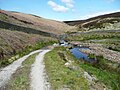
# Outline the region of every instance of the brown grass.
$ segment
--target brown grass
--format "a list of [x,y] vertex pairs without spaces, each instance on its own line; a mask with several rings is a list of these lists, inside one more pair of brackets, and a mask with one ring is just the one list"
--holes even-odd
[[5,59],[5,57],[8,57],[15,54],[20,51],[24,50],[26,46],[34,45],[38,42],[49,41],[49,40],[53,40],[53,38],[40,36],[40,35],[29,34],[21,32],[15,31],[11,31],[3,29],[0,29],[0,60]]
[[28,14],[21,13],[11,12],[1,10],[0,13],[0,14],[6,16],[4,17],[9,17],[7,18],[7,22],[9,22],[15,24],[21,25],[27,27],[33,28],[41,30],[48,32],[57,34],[61,34],[67,31],[72,30],[70,29],[75,27],[73,27],[68,25],[62,22],[57,21],[53,20],[51,20],[43,18]]

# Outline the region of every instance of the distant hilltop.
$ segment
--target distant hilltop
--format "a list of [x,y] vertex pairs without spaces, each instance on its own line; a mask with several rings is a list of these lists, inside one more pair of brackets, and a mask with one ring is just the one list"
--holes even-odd
[[105,30],[109,29],[109,30],[113,29],[117,29],[115,30],[120,29],[120,12],[114,12],[116,13],[107,14],[94,17],[84,20],[80,20],[70,21],[63,21],[67,24],[72,26],[76,26],[80,29],[78,30],[93,30],[100,29]]

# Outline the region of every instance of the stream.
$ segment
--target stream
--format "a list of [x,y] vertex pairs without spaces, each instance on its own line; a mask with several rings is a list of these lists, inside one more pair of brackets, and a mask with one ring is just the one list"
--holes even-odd
[[80,51],[80,49],[89,49],[87,48],[81,48],[75,47],[71,49],[70,48],[70,52],[78,59],[81,59],[88,60],[88,55],[83,53],[83,52]]
[[90,59],[87,54],[84,53],[79,50],[85,49],[86,50],[90,48],[80,47],[75,47],[71,49],[70,50],[70,51],[76,58],[80,60],[81,59],[85,60],[91,63],[95,61],[95,59]]

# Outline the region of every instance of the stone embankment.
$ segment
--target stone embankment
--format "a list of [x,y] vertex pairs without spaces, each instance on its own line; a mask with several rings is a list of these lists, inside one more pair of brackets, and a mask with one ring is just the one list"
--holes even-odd
[[103,47],[101,46],[103,45],[97,44],[89,44],[88,47],[89,45],[89,49],[85,50],[82,50],[82,52],[87,53],[98,55],[101,55],[105,57],[105,58],[114,62],[120,63],[120,52],[115,51],[107,49]]

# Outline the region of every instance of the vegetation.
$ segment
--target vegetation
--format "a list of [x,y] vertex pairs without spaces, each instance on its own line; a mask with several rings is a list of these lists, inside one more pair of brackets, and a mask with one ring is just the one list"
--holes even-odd
[[119,83],[120,79],[119,77],[120,71],[120,66],[119,68],[120,64],[118,64],[116,63],[118,66],[116,68],[112,66],[114,65],[115,66],[115,63],[111,62],[112,61],[109,61],[103,58],[105,57],[101,56],[96,56],[97,60],[97,63],[95,64],[86,63],[78,62],[78,63],[80,66],[81,67],[91,75],[95,75],[98,79],[99,81],[104,83],[109,89],[115,90],[119,90],[120,88],[120,81]]
[[87,43],[92,43],[103,44],[104,47],[109,49],[112,50],[120,52],[120,41],[119,40],[120,36],[120,32],[104,32],[98,33],[100,32],[96,33],[93,32],[89,33],[88,33],[76,35],[72,35],[68,36],[67,40],[68,39],[70,41],[81,41]]
[[[63,47],[57,47],[50,52],[45,55],[45,64],[47,73],[49,77],[50,82],[52,86],[52,90],[57,90],[61,89],[59,90],[67,89],[67,88],[71,90],[88,90],[89,86],[87,82],[83,76],[83,71],[79,66],[79,64],[76,64],[74,60],[77,60],[71,55],[72,54]],[[65,64],[68,63],[71,62],[70,66],[67,67]]]
[[35,54],[26,59],[22,64],[22,68],[20,68],[16,71],[15,75],[14,73],[11,79],[6,87],[6,90],[29,90],[30,86],[30,78],[29,77],[31,65],[34,63],[35,59],[35,56],[39,53]]
[[4,29],[0,29],[0,67],[5,66],[11,63],[15,60],[21,57],[26,54],[27,54],[33,50],[35,50],[45,46],[48,45],[52,44],[57,41],[57,40],[50,37],[46,37],[38,35],[30,34],[25,33],[16,31],[11,31]]
[[97,61],[98,61],[96,65],[94,66],[101,69],[106,70],[110,72],[114,72],[119,73],[120,66],[119,68],[120,64],[118,63],[117,63],[110,61],[106,59],[102,56],[96,56]]
[[[59,35],[65,33],[65,32],[70,35],[63,37],[68,41],[79,41],[83,43],[97,43],[101,44],[106,48],[116,51],[120,51],[120,33],[118,29],[120,29],[120,12],[116,13],[105,15],[100,16],[85,20],[75,21],[67,21],[65,22],[71,25],[75,25],[78,27],[71,27],[61,22],[45,19],[44,18],[32,15],[15,12],[10,12],[2,10],[0,10],[0,15],[1,25],[0,34],[0,67],[5,66],[11,63],[15,60],[25,55],[34,50],[39,49],[48,45],[53,44],[57,40],[52,38],[38,35],[38,31],[41,32],[45,32],[51,35]],[[45,67],[53,90],[62,90],[66,89],[75,90],[89,90],[90,86],[88,81],[84,78],[84,71],[88,72],[91,76],[95,76],[98,80],[98,82],[102,82],[106,85],[108,89],[116,90],[120,90],[120,64],[109,61],[102,56],[95,56],[94,54],[90,54],[87,56],[91,59],[94,58],[98,61],[92,64],[85,61],[83,62],[79,61],[75,58],[73,56],[66,48],[62,47],[56,47],[50,52],[45,55]],[[29,89],[29,76],[31,64],[34,62],[36,54],[31,56],[27,59],[27,60],[23,62],[23,67],[19,68],[15,74],[14,74],[7,87],[7,89],[12,90],[19,90],[23,89],[24,90]],[[101,32],[87,32],[79,34],[73,34],[79,30],[83,31],[92,30],[98,30],[105,30]],[[106,31],[108,29],[117,29],[118,31],[114,32],[114,30],[110,30],[112,32]],[[26,33],[20,32],[19,31],[21,31],[19,30],[27,32]],[[7,30],[3,29],[7,27]],[[15,30],[13,31],[8,31],[10,30]]]
[[1,20],[6,21],[7,21],[8,17],[6,15],[2,14],[1,13],[0,18]]
[[[120,80],[119,76],[120,72],[120,65],[117,63],[112,62],[107,60],[102,56],[96,56],[92,54],[91,55],[87,55],[91,58],[96,57],[97,61],[96,63],[92,63],[92,64],[89,63],[84,61],[84,62],[79,61],[75,58],[69,52],[64,49],[66,48],[60,47],[56,47],[55,49],[45,55],[45,62],[47,73],[49,77],[50,82],[52,85],[52,89],[54,90],[63,88],[64,86],[71,89],[72,90],[84,89],[85,90],[89,88],[88,84],[87,84],[82,75],[83,75],[83,69],[91,75],[95,76],[98,80],[100,82],[104,83],[107,87],[108,88],[114,90],[119,90],[120,84]],[[70,62],[68,60],[70,60],[75,61],[68,67],[66,67],[65,64],[66,62]],[[76,65],[74,66],[78,68],[79,69],[74,69],[73,70],[72,65]],[[82,86],[82,89],[81,87],[77,88],[79,87],[77,86]],[[81,83],[82,81],[82,85]],[[86,88],[85,86],[86,84]],[[66,59],[67,57],[67,60]]]
[[11,24],[20,26],[34,29],[38,29],[37,30],[51,33],[56,34],[60,34],[65,33],[63,32],[70,30],[68,29],[72,27],[62,22],[57,21],[53,20],[46,19],[41,17],[41,18],[37,16],[29,14],[27,14],[16,12],[12,12],[8,11],[0,10],[0,20],[6,21]]
[[120,26],[119,21],[120,23],[120,18],[116,18],[112,17],[114,18],[107,18],[100,20],[95,20],[97,21],[86,23],[88,24],[83,25],[84,28],[89,28],[89,30],[96,29],[104,29],[102,30],[106,29],[105,30],[109,29],[107,30],[114,29],[120,29],[119,24]]
[[85,30],[83,31],[96,30],[115,30],[113,29],[117,30],[120,29],[120,20],[119,15],[120,17],[120,12],[116,12],[116,13],[107,14],[94,17],[84,20],[69,21],[66,21],[64,22],[70,25],[73,25],[74,27],[74,25],[78,27],[79,28],[78,31]]
[[[119,90],[120,88],[120,81],[119,83],[120,79],[119,77],[120,73],[120,65],[118,63],[114,63],[107,60],[102,56],[96,56],[96,58],[98,61],[97,63],[93,63],[93,64],[78,62],[79,63],[81,68],[82,68],[89,73],[89,74],[94,75],[98,78],[100,82],[102,82],[109,88],[113,90]],[[90,43],[102,44],[103,46],[103,47],[107,48],[111,50],[119,51],[120,49],[120,43],[119,39],[120,37],[120,33],[118,32],[100,32],[102,33],[98,32],[95,33],[93,32],[89,33],[85,33],[83,34],[73,35],[69,36],[68,39],[71,41],[79,41],[87,43],[91,44]],[[91,57],[95,57],[94,56],[93,54],[91,54],[87,56]]]
[[88,56],[89,58],[93,58],[94,60],[95,56],[94,54],[89,54]]
[[94,33],[88,33],[76,35],[71,35],[67,38],[71,41],[81,41],[92,40],[97,39],[95,40],[108,39],[119,39],[120,37],[120,33],[118,32],[104,32],[98,33],[100,32],[96,33],[92,32]]
[[[11,63],[17,59],[33,51],[34,50],[40,49],[41,48],[52,44],[56,41],[50,41],[46,42],[39,42],[34,45],[25,46],[27,47],[23,50],[16,53],[15,54],[14,56],[9,59],[1,60],[0,63],[0,67],[2,67],[7,65]],[[17,56],[19,57],[16,57]]]
[[120,52],[120,43],[119,39],[106,39],[108,40],[104,40],[96,43],[104,44],[103,45],[104,47],[109,49],[112,50]]
[[[72,28],[71,27],[64,23],[52,20],[45,19],[43,18],[37,17],[33,15],[25,14],[16,12],[12,12],[1,10],[0,11],[0,21],[1,25],[0,32],[0,67],[5,66],[13,62],[13,61],[26,54],[33,50],[39,49],[39,47],[51,44],[51,43],[56,42],[56,40],[55,38],[47,37],[45,37],[46,33],[48,36],[50,33],[50,36],[53,35],[53,37],[56,35],[60,34],[64,32],[70,28]],[[20,32],[20,31],[24,31],[25,32]],[[43,35],[38,35],[41,34]],[[12,56],[12,60],[11,58]]]

